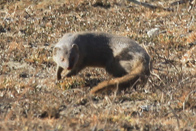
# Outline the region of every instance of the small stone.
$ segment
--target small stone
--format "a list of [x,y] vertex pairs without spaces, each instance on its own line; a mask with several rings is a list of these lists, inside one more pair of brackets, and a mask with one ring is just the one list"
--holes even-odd
[[20,74],[19,73],[19,77],[26,78],[28,77],[28,74],[24,72]]
[[157,36],[159,33],[159,28],[154,28],[150,30],[147,32],[147,35],[150,37]]

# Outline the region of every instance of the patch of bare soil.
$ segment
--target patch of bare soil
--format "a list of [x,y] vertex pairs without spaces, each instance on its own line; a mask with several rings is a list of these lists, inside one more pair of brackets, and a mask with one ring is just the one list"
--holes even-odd
[[[74,131],[79,130],[106,131],[112,130],[116,131],[137,130],[196,130],[196,28],[196,9],[194,1],[184,3],[170,4],[176,1],[145,1],[145,2],[162,8],[151,9],[128,1],[110,0],[38,0],[2,0],[0,3],[0,102],[0,130],[65,130]],[[69,32],[77,32],[79,31],[102,31],[129,37],[135,40],[143,46],[149,53],[152,59],[153,67],[147,85],[143,88],[131,89],[118,94],[112,93],[109,95],[89,96],[89,92],[90,88],[105,80],[111,79],[103,69],[95,68],[87,68],[72,78],[64,78],[59,82],[56,81],[55,70],[56,66],[52,59],[52,50],[54,45],[63,34]],[[171,8],[174,10],[164,10],[164,8]]]

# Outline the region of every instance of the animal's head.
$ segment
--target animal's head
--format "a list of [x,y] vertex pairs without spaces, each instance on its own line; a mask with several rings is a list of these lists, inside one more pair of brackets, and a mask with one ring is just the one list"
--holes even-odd
[[77,45],[75,44],[73,44],[69,46],[55,46],[53,50],[53,57],[54,61],[58,64],[57,65],[63,68],[68,70],[72,70],[78,61],[79,57],[79,49]]

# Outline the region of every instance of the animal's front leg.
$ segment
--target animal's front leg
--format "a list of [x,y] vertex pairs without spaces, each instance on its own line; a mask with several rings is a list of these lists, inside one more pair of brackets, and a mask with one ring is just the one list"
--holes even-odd
[[59,80],[61,79],[61,74],[63,70],[63,68],[59,66],[58,65],[56,70],[57,80]]
[[76,69],[74,69],[70,71],[66,76],[67,77],[75,76],[79,71]]
[[67,73],[66,77],[76,76],[75,75],[79,73],[77,72],[79,72],[84,68],[83,64],[82,66],[77,66],[77,68],[75,68],[69,71],[69,73]]

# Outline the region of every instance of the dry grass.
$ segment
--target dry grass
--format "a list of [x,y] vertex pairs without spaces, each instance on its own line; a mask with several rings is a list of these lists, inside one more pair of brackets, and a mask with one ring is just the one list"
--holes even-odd
[[[130,130],[196,130],[196,61],[196,23],[195,6],[190,11],[188,4],[177,5],[172,7],[174,11],[170,12],[159,9],[153,10],[142,7],[126,1],[112,0],[99,1],[91,0],[46,0],[36,1],[3,0],[0,3],[0,95],[0,130],[94,130],[119,130],[123,131]],[[108,96],[103,95],[99,96],[89,96],[88,93],[91,87],[102,81],[110,78],[103,69],[98,69],[88,68],[84,70],[75,77],[69,78],[64,78],[61,82],[56,82],[55,69],[55,64],[52,60],[52,49],[54,45],[64,33],[79,31],[101,31],[130,37],[138,42],[147,49],[153,62],[153,69],[148,82],[145,88],[131,89],[120,94],[112,94]],[[152,37],[148,37],[147,32],[154,28],[159,28],[159,33]],[[169,2],[165,1],[160,1],[152,3],[161,6],[169,7]]]

